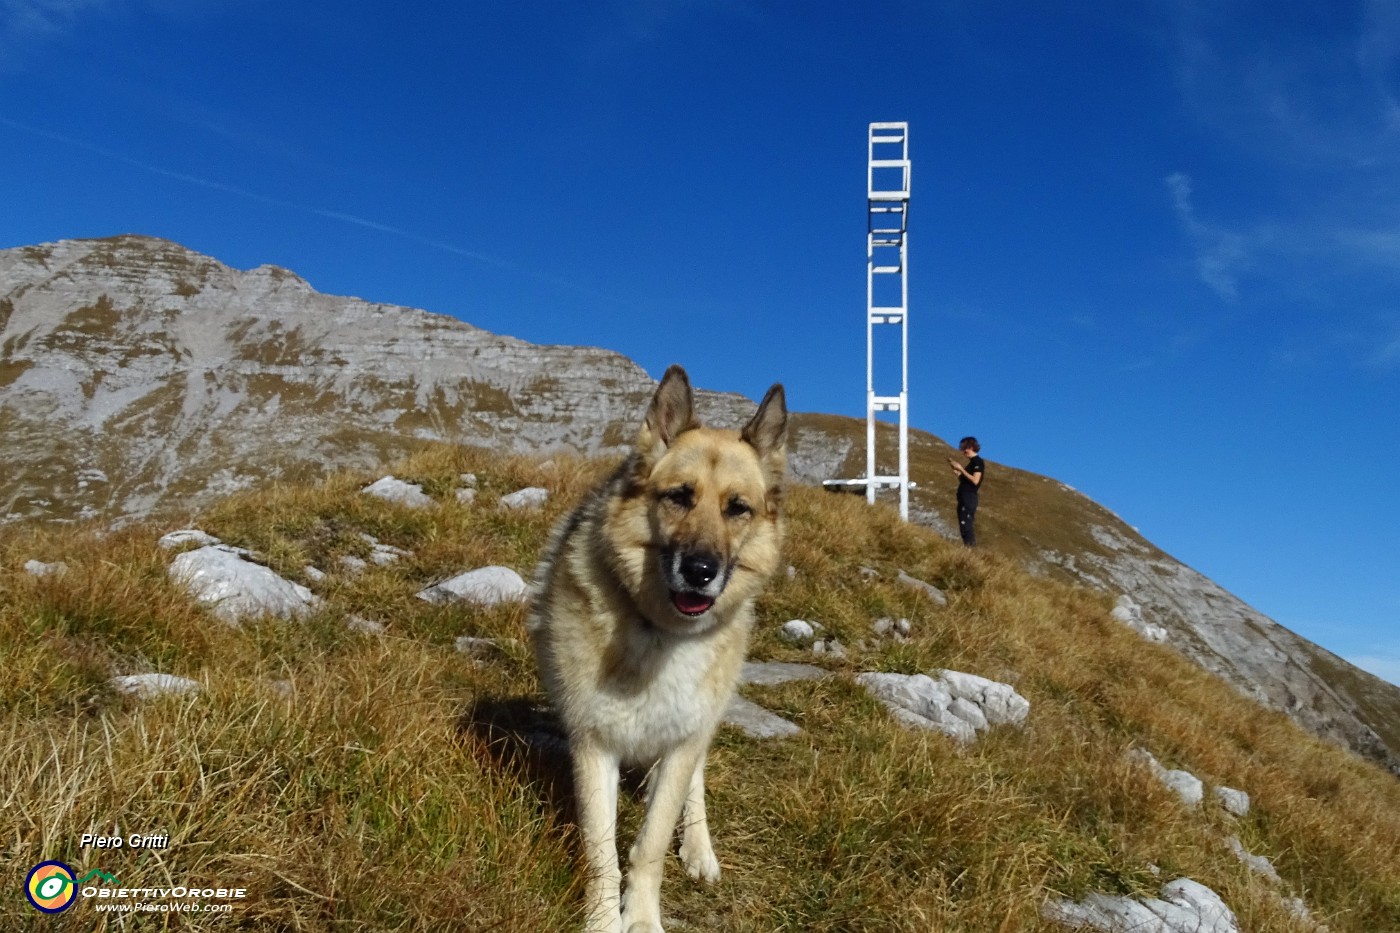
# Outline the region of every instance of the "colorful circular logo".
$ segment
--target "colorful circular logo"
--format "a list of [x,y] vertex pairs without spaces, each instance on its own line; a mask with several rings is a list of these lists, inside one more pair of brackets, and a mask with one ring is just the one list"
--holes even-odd
[[37,910],[47,913],[61,912],[71,906],[77,895],[76,879],[73,870],[64,863],[57,861],[46,861],[37,865],[31,870],[26,879],[25,893],[29,901]]

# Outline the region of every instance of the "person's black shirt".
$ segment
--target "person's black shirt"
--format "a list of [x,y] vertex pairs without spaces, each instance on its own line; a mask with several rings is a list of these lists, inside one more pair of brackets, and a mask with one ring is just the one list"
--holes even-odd
[[[980,481],[977,485],[964,475],[960,475],[957,495],[959,500],[973,499],[977,497],[980,487]],[[964,468],[967,474],[981,474],[985,479],[984,468],[984,460],[979,456],[973,456]]]

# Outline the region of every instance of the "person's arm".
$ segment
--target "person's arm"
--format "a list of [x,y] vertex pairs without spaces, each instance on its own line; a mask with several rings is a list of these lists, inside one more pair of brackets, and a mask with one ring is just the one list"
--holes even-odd
[[982,478],[982,472],[969,473],[963,465],[957,463],[956,461],[950,460],[950,464],[955,474],[965,477],[975,486],[979,485]]

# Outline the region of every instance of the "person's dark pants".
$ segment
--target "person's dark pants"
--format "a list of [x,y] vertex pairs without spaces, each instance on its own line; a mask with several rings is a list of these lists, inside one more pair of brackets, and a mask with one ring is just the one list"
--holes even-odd
[[957,513],[961,538],[965,546],[976,547],[976,540],[974,524],[975,515],[978,505],[978,500],[976,496],[969,497],[959,497],[957,505]]

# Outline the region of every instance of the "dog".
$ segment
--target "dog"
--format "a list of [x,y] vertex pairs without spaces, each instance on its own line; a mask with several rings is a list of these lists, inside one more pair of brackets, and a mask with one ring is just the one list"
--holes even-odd
[[[709,743],[732,696],[745,655],[757,596],[779,565],[787,412],[783,386],[772,385],[749,422],[739,431],[706,428],[695,418],[690,381],[681,366],[671,366],[662,378],[639,430],[633,452],[559,524],[538,571],[529,625],[542,680],[568,735],[584,861],[587,933],[661,933],[660,888],[671,839],[681,821],[680,857],[690,878],[712,884],[721,874],[706,822],[704,768]],[[616,816],[620,770],[624,765],[648,768],[644,820],[630,852],[625,895],[616,844]]]

